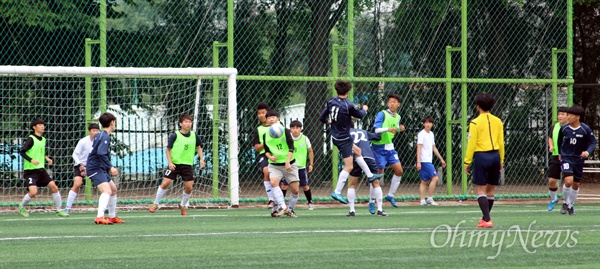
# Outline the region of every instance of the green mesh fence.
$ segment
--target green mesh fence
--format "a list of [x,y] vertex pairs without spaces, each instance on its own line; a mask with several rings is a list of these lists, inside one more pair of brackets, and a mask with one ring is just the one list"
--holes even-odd
[[[315,171],[308,176],[317,201],[327,201],[339,169],[327,129],[318,120],[318,114],[331,94],[333,81],[339,77],[353,81],[352,99],[357,104],[368,104],[371,110],[359,126],[370,130],[377,111],[384,109],[386,94],[397,92],[403,99],[399,113],[407,130],[397,135],[394,141],[405,171],[397,196],[404,200],[417,199],[419,176],[414,167],[416,159],[416,134],[422,129],[421,120],[424,116],[433,116],[437,147],[451,166],[442,171],[442,179],[436,192],[441,199],[465,199],[472,189],[462,171],[462,149],[466,124],[476,113],[471,100],[478,91],[490,92],[497,98],[497,106],[491,111],[504,121],[506,136],[506,165],[499,197],[538,197],[544,195],[548,160],[546,138],[556,105],[568,105],[571,99],[572,53],[570,1],[441,0],[407,1],[383,0],[238,0],[218,1],[164,0],[8,1],[0,3],[0,65],[159,67],[235,67],[238,71],[238,106],[240,197],[242,202],[267,201],[250,135],[258,124],[255,107],[261,100],[282,113],[282,121],[288,126],[291,120],[298,119],[304,123],[304,133],[310,137],[316,157]],[[14,205],[26,191],[22,187],[22,162],[17,152],[28,131],[27,124],[35,116],[44,116],[49,124],[48,139],[57,164],[51,169],[65,197],[72,180],[71,153],[79,137],[83,136],[86,113],[82,108],[85,99],[83,79],[3,78],[0,121],[2,148],[2,199],[4,205]],[[122,112],[123,124],[134,119],[160,128],[142,128],[133,135],[118,137],[126,154],[115,154],[117,165],[128,172],[123,174],[121,198],[134,203],[150,202],[166,166],[163,155],[167,134],[178,127],[174,124],[179,113],[190,111],[196,80],[155,80],[146,78],[108,79],[105,98],[100,93],[104,85],[94,78],[92,111],[100,111],[103,103]],[[214,131],[212,117],[206,116],[197,121],[198,129],[206,143],[204,149],[207,163],[213,165],[212,137],[218,137],[218,184],[213,183],[212,166],[199,175],[194,195],[196,202],[227,202],[227,135],[220,128]],[[213,80],[204,80],[200,109],[210,115]],[[171,203],[178,199],[181,185],[177,185],[164,202]],[[226,98],[221,96],[218,107],[225,116]],[[365,199],[369,189],[360,186],[358,199]],[[143,174],[126,169],[139,166],[144,167]],[[97,199],[86,200],[81,194],[78,202],[84,204]],[[384,193],[391,174],[388,170],[385,177]],[[217,82],[222,94],[224,81]]]

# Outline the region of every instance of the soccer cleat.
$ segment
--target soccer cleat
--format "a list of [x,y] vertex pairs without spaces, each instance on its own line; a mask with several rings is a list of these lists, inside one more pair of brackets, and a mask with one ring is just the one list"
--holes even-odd
[[311,203],[309,203],[308,206],[308,210],[314,210],[315,208],[313,204]]
[[569,215],[575,215],[575,213],[574,206],[573,206],[569,208],[568,207],[568,211]]
[[558,198],[557,199],[550,201],[547,208],[549,210],[547,211],[551,211],[553,210],[555,206],[558,202],[559,201]]
[[149,209],[149,210],[151,213],[155,213],[158,209],[158,204],[152,204]]
[[97,217],[94,222],[96,223],[94,224],[105,225],[110,225],[114,224],[107,218],[103,217]]
[[381,216],[384,217],[389,215],[384,211],[377,211],[377,216]]
[[70,208],[65,208],[64,213],[65,211],[65,213],[70,215]]
[[568,205],[565,203],[563,203],[561,210],[561,214],[566,214],[568,210]]
[[56,215],[59,217],[69,217],[69,214],[62,210],[58,210],[60,211],[57,211]]
[[427,204],[429,205],[436,206],[439,204],[436,202],[431,198],[429,198],[428,200],[427,198]]
[[277,211],[272,211],[271,216],[271,217],[275,218],[279,217],[279,215]]
[[275,205],[274,201],[270,200],[269,199],[267,207],[270,208],[274,207]]
[[112,218],[108,218],[109,221],[115,224],[122,224],[126,222],[121,219],[118,217],[116,216]]
[[336,200],[343,204],[347,204],[347,202],[344,198],[342,194],[337,194],[334,192],[332,192],[331,197],[332,198],[335,200]]
[[398,206],[394,197],[389,195],[386,195],[385,198],[385,200],[389,201],[393,207],[398,207]]
[[19,212],[23,217],[29,217],[29,213],[27,212],[26,208],[20,205],[18,206]]
[[421,200],[420,202],[420,206],[426,206],[427,204],[428,203],[424,200]]
[[178,205],[178,206],[181,211],[181,215],[186,216],[188,215],[187,211],[187,207],[186,206]]
[[284,210],[282,214],[285,215],[289,217],[296,218],[298,217],[293,210],[294,209],[287,209],[285,210]]
[[368,205],[369,213],[371,214],[375,214],[376,212],[375,203],[372,201],[370,201]]
[[354,211],[351,211],[345,216],[350,217],[355,217],[355,215],[356,215]]
[[480,220],[478,225],[475,227],[480,228],[493,228],[493,224],[492,220],[485,222],[487,221],[481,220]]
[[383,174],[374,174],[372,175],[374,176],[370,177],[367,178],[369,183],[375,182],[374,181],[379,179],[383,177]]

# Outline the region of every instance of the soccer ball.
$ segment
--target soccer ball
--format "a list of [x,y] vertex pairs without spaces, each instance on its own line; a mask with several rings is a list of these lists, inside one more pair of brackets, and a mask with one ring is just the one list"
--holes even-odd
[[274,138],[278,138],[282,136],[284,133],[284,129],[282,125],[277,123],[272,125],[271,125],[269,130],[270,136]]

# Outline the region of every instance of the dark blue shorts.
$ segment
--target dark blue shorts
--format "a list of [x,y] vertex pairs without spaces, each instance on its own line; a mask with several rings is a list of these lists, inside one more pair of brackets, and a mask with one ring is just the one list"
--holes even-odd
[[349,138],[345,140],[338,140],[332,139],[334,145],[338,148],[339,152],[342,156],[342,158],[346,158],[352,156],[353,146],[353,139]]
[[[361,167],[360,167],[356,161],[354,161],[353,166],[353,168],[349,174],[351,175],[349,176],[359,177],[361,176],[363,172]],[[368,158],[364,158],[364,160],[368,166],[370,171],[374,174],[377,173],[377,167],[376,162],[374,159]]]
[[433,164],[428,162],[421,162],[421,169],[419,172],[420,179],[424,181],[429,180],[433,178],[438,176],[437,173],[437,172]]
[[562,158],[560,162],[561,162],[561,168],[563,175],[563,177],[573,176],[575,182],[580,182],[582,178],[583,174],[583,172],[584,160],[580,158]]
[[484,185],[488,184],[493,185],[499,185],[500,181],[500,166],[501,168],[500,160],[500,156],[498,151],[490,151],[486,152],[475,152],[474,155],[472,165],[472,183],[478,185]]
[[268,159],[265,154],[259,154],[257,157],[257,161],[260,171],[262,172],[265,167],[268,167]]
[[384,169],[389,166],[393,165],[397,163],[400,163],[400,160],[396,151],[397,150],[386,150],[382,147],[373,147],[372,150],[374,155],[376,159],[377,167],[380,169]]
[[112,179],[110,175],[105,171],[89,171],[88,169],[88,176],[92,181],[95,186],[98,186],[99,184],[106,183],[112,181]]
[[[307,172],[306,168],[302,168],[298,169],[298,174],[299,178],[300,186],[308,186]],[[281,180],[281,183],[286,186],[290,184],[285,180],[285,178]]]

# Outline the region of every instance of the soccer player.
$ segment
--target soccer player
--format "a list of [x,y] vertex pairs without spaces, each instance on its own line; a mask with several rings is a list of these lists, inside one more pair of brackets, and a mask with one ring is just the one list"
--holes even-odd
[[464,165],[465,172],[469,174],[473,171],[472,182],[476,187],[477,199],[480,208],[483,214],[482,220],[478,223],[477,228],[493,228],[493,224],[490,215],[494,202],[494,192],[495,186],[499,185],[501,171],[504,159],[504,134],[502,121],[497,117],[490,113],[495,101],[491,94],[485,93],[478,93],[475,97],[475,102],[479,115],[470,122],[468,143]]
[[192,117],[188,114],[183,114],[179,119],[180,130],[173,133],[169,136],[166,151],[166,155],[168,162],[168,168],[165,172],[162,183],[157,189],[155,200],[149,209],[150,213],[155,213],[158,208],[159,204],[169,185],[180,176],[184,184],[184,189],[181,202],[178,206],[181,211],[181,215],[187,216],[187,205],[189,201],[195,180],[193,167],[195,154],[198,154],[200,162],[200,168],[204,168],[205,164],[203,156],[201,139],[195,132],[191,130],[192,126]]
[[558,155],[559,146],[558,142],[559,142],[558,138],[560,130],[563,125],[567,124],[567,107],[559,107],[557,115],[558,121],[551,130],[548,140],[549,151],[552,153],[552,156],[549,163],[548,176],[548,182],[550,198],[550,201],[547,207],[548,211],[552,211],[558,202],[557,193],[558,187],[557,182],[561,176],[561,166],[560,161]]
[[[120,224],[125,222],[116,216],[117,194],[117,189],[111,176],[118,176],[118,170],[111,164],[110,157],[110,134],[116,130],[116,118],[112,113],[105,112],[100,116],[99,120],[103,130],[94,137],[91,150],[88,157],[86,171],[89,178],[101,193],[98,203],[98,212],[94,222],[97,224],[107,225],[112,224]],[[105,211],[108,207],[109,218],[104,217]]]
[[[381,139],[381,135],[369,132],[359,129],[352,129],[350,133],[354,144],[361,149],[362,156],[367,164],[372,173],[376,173],[377,165],[376,167],[375,157],[371,149],[370,141],[376,141]],[[350,173],[350,185],[347,191],[349,210],[347,217],[355,217],[355,206],[354,208],[356,193],[356,188],[359,178],[362,174],[363,171],[357,164]],[[373,177],[368,179],[375,197],[375,199],[377,206],[377,216],[387,216],[387,213],[382,210],[382,190],[379,184],[378,178]]]
[[[420,206],[429,205],[437,206],[439,204],[433,200],[433,194],[438,180],[438,176],[434,165],[432,164],[433,154],[440,160],[442,167],[446,167],[446,164],[435,145],[434,135],[431,129],[433,125],[433,117],[425,117],[422,122],[424,129],[420,131],[417,137],[417,144],[416,155],[417,157],[416,168],[419,173],[421,181],[419,189],[420,189]],[[425,200],[425,193],[427,188],[427,184],[429,184],[429,191],[427,200]]]
[[65,211],[68,214],[70,214],[70,210],[77,196],[83,181],[83,177],[86,177],[86,167],[87,159],[92,147],[92,143],[95,135],[100,132],[98,123],[90,123],[88,126],[88,136],[85,137],[79,140],[74,151],[72,155],[74,162],[74,180],[72,188],[69,192],[66,206]]
[[265,133],[269,131],[269,125],[266,118],[266,114],[270,107],[265,103],[261,102],[257,106],[257,117],[261,123],[256,129],[253,134],[253,143],[255,150],[258,154],[257,161],[259,168],[262,173],[263,177],[263,182],[268,199],[268,207],[274,207],[274,200],[271,185],[269,174],[268,165],[268,160],[265,155],[264,144],[263,138]]
[[[283,214],[293,218],[297,218],[294,208],[298,200],[299,188],[299,184],[298,167],[293,156],[294,149],[294,141],[289,129],[286,128],[282,136],[278,138],[273,138],[269,132],[264,133],[263,136],[265,155],[268,159],[268,167],[273,195],[275,204],[272,208],[271,217],[279,217],[279,209],[283,210]],[[284,176],[291,190],[291,195],[289,201],[289,208],[286,206],[283,194],[280,187],[280,183]],[[268,123],[271,125],[279,122],[279,114],[273,110],[269,110],[266,115]]]
[[594,150],[597,144],[596,139],[590,127],[584,123],[580,122],[581,117],[585,115],[584,109],[579,106],[575,105],[567,109],[567,120],[568,124],[562,126],[558,135],[559,155],[564,180],[563,191],[564,202],[561,211],[562,214],[574,215],[574,203],[577,197],[583,173],[583,167],[585,160]]
[[30,127],[33,131],[33,134],[29,135],[22,147],[20,154],[24,160],[24,174],[25,186],[29,192],[24,197],[20,205],[18,206],[20,214],[24,217],[30,217],[25,207],[29,202],[33,198],[38,194],[38,187],[46,187],[50,189],[57,211],[57,216],[62,217],[70,216],[61,209],[62,205],[61,196],[58,188],[55,182],[46,171],[45,164],[52,165],[53,161],[46,153],[46,138],[42,136],[45,131],[45,123],[41,118],[37,118],[31,121]]
[[[405,126],[400,124],[400,115],[397,113],[401,103],[400,95],[394,94],[389,94],[387,100],[388,109],[379,111],[374,122],[375,133],[382,134],[382,140],[372,142],[372,147],[378,167],[378,173],[383,175],[385,167],[390,166],[394,172],[391,182],[389,191],[385,197],[385,200],[389,201],[393,207],[398,207],[394,197],[400,183],[403,170],[401,163],[392,141],[395,135],[399,132],[405,130]],[[373,197],[371,194],[371,200],[369,204],[369,208],[372,214],[374,213]]]
[[[312,195],[308,181],[308,173],[312,172],[314,168],[314,153],[309,138],[302,133],[302,122],[295,120],[290,123],[290,132],[294,141],[294,151],[293,156],[296,161],[298,168],[299,182],[300,186],[303,190],[307,200],[309,210],[314,210],[314,206],[312,202]],[[287,181],[283,180],[281,184],[288,185]],[[309,163],[307,167],[306,163],[308,159]]]
[[[325,108],[320,115],[320,121],[331,125],[331,132],[333,144],[337,147],[342,156],[344,164],[343,170],[339,175],[336,187],[334,191],[331,195],[332,198],[344,204],[348,204],[342,195],[341,192],[347,181],[349,174],[353,168],[353,151],[354,145],[350,136],[350,130],[353,125],[352,120],[352,116],[361,119],[366,115],[369,106],[363,105],[363,110],[358,110],[351,102],[347,100],[349,92],[352,87],[351,83],[339,80],[335,82],[335,88],[338,95],[339,96],[329,99]],[[355,161],[365,173],[368,178],[381,177],[381,175],[374,175],[370,170],[367,164],[362,157],[356,157]]]

